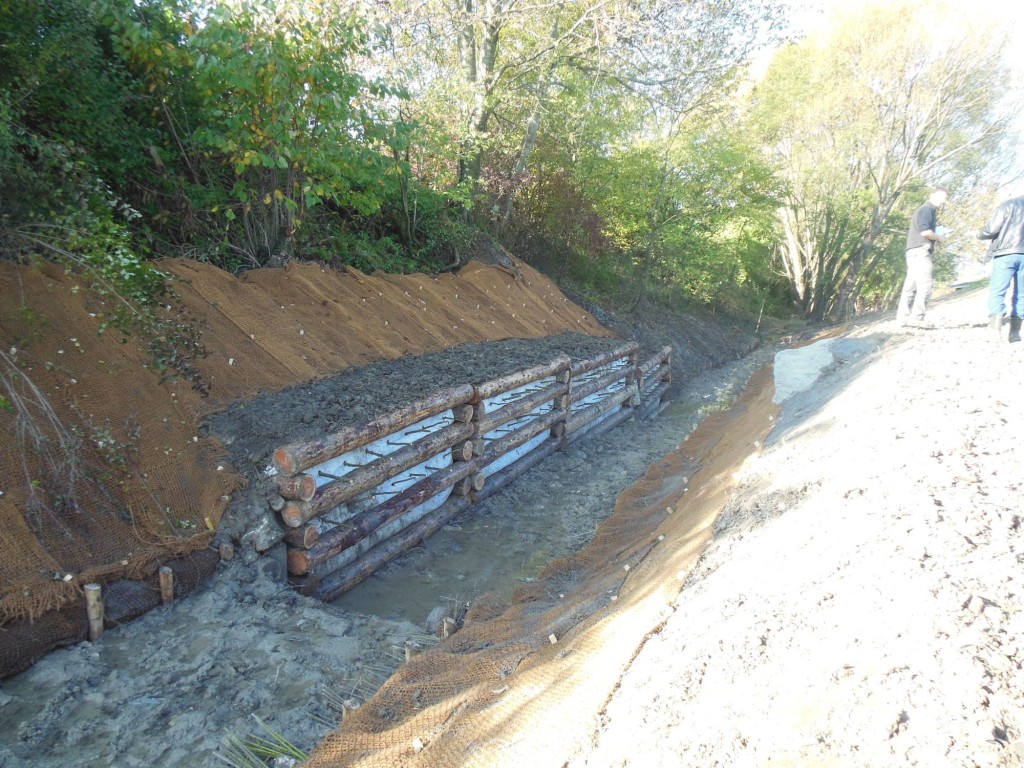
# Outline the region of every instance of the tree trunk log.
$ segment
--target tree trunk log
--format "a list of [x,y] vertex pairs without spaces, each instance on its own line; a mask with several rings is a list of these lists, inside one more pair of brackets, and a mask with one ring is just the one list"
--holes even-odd
[[316,492],[316,478],[308,474],[299,474],[294,476],[279,475],[274,478],[280,497],[293,500],[310,501]]
[[531,412],[546,402],[566,393],[568,385],[560,383],[555,383],[540,390],[501,407],[480,417],[476,434],[483,435],[516,418]]
[[567,430],[570,437],[598,417],[610,411],[632,397],[636,390],[635,382],[633,385],[626,387],[623,391],[610,396],[599,403],[585,407],[575,414],[570,415],[567,419]]
[[590,429],[584,429],[574,435],[570,434],[569,442],[584,438],[594,437],[609,431],[636,414],[635,410],[631,408],[623,408],[618,412],[613,414]]
[[363,423],[344,428],[335,433],[310,442],[295,443],[276,449],[273,458],[273,463],[278,472],[287,475],[292,475],[366,444],[424,419],[469,402],[475,392],[469,384],[443,390],[392,412]]
[[353,516],[343,524],[332,528],[320,534],[319,539],[308,551],[293,550],[289,552],[289,571],[294,575],[302,575],[366,537],[382,526],[477,471],[479,462],[458,462],[418,482],[382,504]]
[[354,562],[318,578],[315,586],[311,588],[312,595],[326,602],[330,601],[345,593],[388,563],[396,559],[440,529],[449,520],[469,506],[470,500],[464,497],[452,497],[437,509],[396,535],[370,549]]
[[301,549],[309,549],[315,545],[319,539],[319,529],[313,525],[307,525],[299,528],[289,528],[285,533],[283,539],[290,547]]
[[321,486],[311,501],[289,504],[281,512],[282,520],[291,527],[297,527],[372,488],[389,478],[427,460],[457,443],[464,441],[473,435],[474,429],[473,425],[456,422],[405,447],[352,471],[340,479]]
[[543,416],[530,422],[522,427],[499,439],[487,444],[480,466],[487,466],[508,452],[521,446],[543,431],[548,430],[555,424],[565,420],[564,412],[557,410],[553,410]]
[[570,403],[576,403],[594,394],[620,380],[624,380],[627,386],[632,381],[634,370],[626,367],[616,370],[612,370],[588,381],[574,381],[569,391]]
[[559,355],[550,362],[510,374],[476,386],[473,402],[477,403],[503,393],[520,387],[551,375],[556,375],[569,367],[571,361],[566,355]]
[[629,356],[636,353],[639,349],[639,345],[635,342],[628,342],[622,346],[603,353],[593,358],[573,362],[570,367],[570,372],[573,377],[591,371],[617,359]]
[[552,453],[563,445],[563,441],[559,438],[552,438],[539,445],[514,462],[488,478],[482,489],[476,489],[472,496],[474,503],[482,501],[506,487],[523,474],[534,467]]
[[664,362],[670,362],[670,357],[672,349],[670,346],[665,346],[656,354],[638,366],[641,371],[643,376],[645,376]]

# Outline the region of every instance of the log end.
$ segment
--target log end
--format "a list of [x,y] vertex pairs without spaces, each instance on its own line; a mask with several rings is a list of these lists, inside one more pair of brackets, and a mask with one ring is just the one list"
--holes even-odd
[[286,475],[293,475],[296,470],[296,462],[290,451],[286,448],[279,448],[274,451],[272,462],[279,473]]
[[294,576],[303,576],[308,574],[309,568],[309,554],[306,550],[289,549],[287,553],[287,563],[289,573]]
[[305,517],[301,507],[296,502],[287,502],[280,511],[280,515],[283,522],[288,526],[293,528],[297,528],[301,526],[305,523]]

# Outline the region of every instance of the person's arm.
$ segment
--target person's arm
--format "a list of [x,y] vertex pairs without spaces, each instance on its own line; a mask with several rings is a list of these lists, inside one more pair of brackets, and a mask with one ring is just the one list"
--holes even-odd
[[978,238],[984,240],[993,240],[997,238],[1003,226],[1005,215],[1004,207],[1001,205],[995,210],[987,223],[977,234]]

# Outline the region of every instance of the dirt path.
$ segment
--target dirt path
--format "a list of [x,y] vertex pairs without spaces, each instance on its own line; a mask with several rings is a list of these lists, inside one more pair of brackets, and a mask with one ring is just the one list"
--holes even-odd
[[[463,518],[331,607],[304,598],[277,584],[258,568],[237,561],[223,564],[209,585],[178,604],[109,632],[96,644],[85,643],[51,654],[25,673],[0,684],[0,766],[211,766],[227,734],[244,735],[255,730],[254,715],[303,748],[309,749],[336,724],[342,697],[365,701],[402,661],[404,640],[424,639],[426,617],[449,596],[465,600],[487,591],[507,592],[539,570],[550,559],[586,544],[597,523],[611,512],[619,492],[642,475],[648,465],[678,445],[708,411],[729,405],[751,373],[772,356],[766,349],[701,375],[684,384],[675,405],[655,422],[630,423],[554,456],[518,482]],[[245,420],[236,419],[229,440],[238,457],[261,451],[258,428],[269,413],[279,423],[303,424],[294,414],[257,403],[245,409]],[[581,354],[609,344],[609,340],[579,339]],[[486,547],[488,541],[515,541],[513,549]],[[489,345],[477,346],[478,358],[492,353]],[[360,404],[340,403],[343,411]]]
[[810,389],[791,394],[764,454],[746,466],[740,487],[718,522],[714,540],[680,592],[669,619],[644,643],[594,725],[593,738],[568,764],[572,766],[1024,766],[1024,613],[1020,435],[1024,429],[1019,382],[1024,366],[1023,345],[996,344],[984,327],[984,297],[976,293],[955,297],[935,307],[936,330],[904,333],[887,323],[865,323],[832,347],[836,357]]

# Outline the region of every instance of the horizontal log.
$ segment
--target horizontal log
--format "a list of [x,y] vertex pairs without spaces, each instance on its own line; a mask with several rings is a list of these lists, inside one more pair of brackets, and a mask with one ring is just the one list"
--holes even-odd
[[571,376],[575,377],[582,374],[603,366],[617,359],[624,358],[636,353],[639,349],[639,345],[635,342],[629,342],[621,346],[600,354],[593,358],[583,360],[573,361],[570,367]]
[[647,360],[642,363],[638,366],[643,376],[645,376],[664,362],[669,361],[672,349],[670,346],[665,346],[657,353]]
[[473,387],[469,384],[443,390],[389,413],[366,422],[346,427],[332,434],[307,442],[298,442],[278,448],[273,454],[273,463],[278,472],[287,475],[292,475],[428,418],[470,401],[474,394]]
[[641,418],[648,419],[653,418],[654,414],[658,407],[665,397],[667,392],[671,385],[669,382],[660,382],[658,386],[642,397],[641,404],[638,410],[638,414]]
[[486,466],[512,450],[518,448],[542,432],[547,431],[555,424],[565,420],[565,412],[558,410],[553,410],[543,416],[531,421],[522,427],[502,437],[487,444],[481,462],[481,466]]
[[313,498],[317,486],[315,477],[309,474],[302,473],[294,476],[280,475],[275,476],[274,480],[277,486],[278,495],[286,499],[308,501]]
[[287,500],[278,494],[274,493],[269,497],[268,503],[272,511],[279,512],[285,507]]
[[622,391],[609,396],[598,403],[590,405],[571,415],[567,419],[567,431],[570,436],[575,432],[581,429],[598,417],[610,411],[632,397],[636,391],[636,386],[634,382]]
[[351,472],[339,479],[320,487],[312,500],[287,505],[281,512],[282,519],[289,526],[296,527],[331,510],[335,507],[376,486],[387,479],[429,459],[444,450],[467,440],[474,433],[474,427],[470,424],[456,422]]
[[585,428],[570,436],[569,442],[574,442],[580,439],[594,437],[604,433],[616,427],[636,414],[635,410],[631,408],[624,408],[619,411],[611,415],[590,429]]
[[400,516],[444,490],[454,485],[478,470],[478,462],[471,461],[455,463],[410,486],[392,498],[376,506],[355,515],[344,523],[321,533],[315,545],[305,552],[295,550],[289,551],[289,571],[294,575],[302,575],[361,540],[392,520]]
[[560,372],[568,369],[571,361],[566,355],[559,355],[550,362],[539,365],[498,378],[475,386],[474,403],[482,401],[552,375],[556,375]]
[[442,527],[471,503],[469,497],[450,497],[444,504],[394,536],[370,549],[357,560],[330,573],[319,577],[310,588],[311,595],[325,602],[333,600],[348,591],[380,569],[423,541]]
[[518,399],[493,411],[484,414],[478,421],[477,434],[483,435],[516,418],[529,413],[545,403],[567,392],[568,385],[556,382],[538,391]]
[[474,502],[480,502],[508,486],[516,479],[526,472],[534,467],[564,444],[560,438],[552,438],[534,448],[514,462],[488,478],[482,489],[476,489],[473,498]]
[[570,403],[576,403],[604,389],[617,381],[625,380],[627,386],[633,379],[634,370],[627,367],[608,371],[592,379],[585,381],[574,381],[569,392]]
[[646,398],[649,393],[656,389],[661,384],[669,380],[665,377],[670,377],[670,369],[665,365],[663,371],[656,371],[649,376],[643,383],[640,389],[642,399]]
[[285,542],[293,548],[308,549],[315,545],[319,538],[319,529],[312,525],[307,525],[299,528],[289,528],[285,533],[283,538]]

